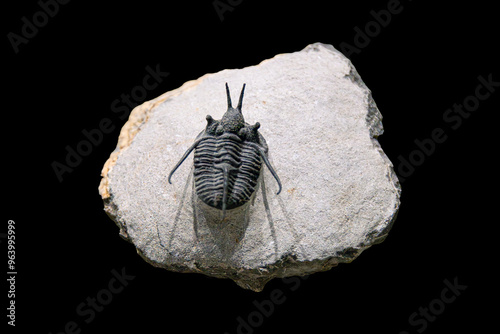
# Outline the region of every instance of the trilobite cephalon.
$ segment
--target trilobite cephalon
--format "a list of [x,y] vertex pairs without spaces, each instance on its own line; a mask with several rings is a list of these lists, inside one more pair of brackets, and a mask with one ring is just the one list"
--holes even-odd
[[248,202],[256,189],[258,180],[261,172],[262,162],[264,162],[276,180],[279,188],[277,194],[281,192],[281,183],[276,173],[270,164],[267,156],[268,152],[268,147],[265,140],[258,130],[260,126],[258,122],[251,126],[245,122],[241,111],[244,92],[246,84],[244,84],[240,94],[238,106],[233,109],[228,85],[226,84],[226,91],[228,108],[221,120],[214,120],[210,115],[206,116],[207,124],[205,129],[197,137],[194,143],[184,154],[169,174],[168,180],[170,184],[172,175],[194,149],[194,179],[196,194],[206,205],[222,210],[224,219],[227,210],[236,208]]

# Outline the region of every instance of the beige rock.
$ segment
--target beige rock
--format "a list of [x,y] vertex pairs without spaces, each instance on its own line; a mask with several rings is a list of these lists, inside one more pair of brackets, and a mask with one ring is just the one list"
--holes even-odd
[[[394,221],[399,207],[401,189],[391,163],[382,150],[376,138],[383,132],[380,114],[367,88],[348,59],[329,45],[315,43],[298,52],[278,55],[255,66],[205,75],[134,109],[120,134],[117,147],[104,166],[99,191],[105,203],[105,210],[120,228],[120,235],[135,245],[139,254],[152,265],[174,271],[202,273],[211,276],[232,279],[242,287],[258,291],[272,278],[309,274],[330,269],[340,263],[351,262],[365,249],[384,240]],[[261,122],[260,131],[269,145],[270,159],[283,184],[283,192],[276,197],[277,186],[269,171],[264,167],[263,182],[255,197],[255,201],[243,215],[237,212],[223,222],[205,216],[194,195],[192,181],[192,156],[177,170],[171,186],[167,181],[169,172],[205,125],[207,113],[220,120],[226,109],[225,85],[226,81],[236,95],[243,83],[247,84],[242,113],[248,123]]]

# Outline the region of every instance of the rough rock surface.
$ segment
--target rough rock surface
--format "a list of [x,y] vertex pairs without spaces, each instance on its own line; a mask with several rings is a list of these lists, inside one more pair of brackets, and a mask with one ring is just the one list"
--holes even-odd
[[[139,254],[152,265],[174,271],[199,273],[220,278],[230,278],[243,288],[260,291],[271,278],[309,274],[330,269],[340,263],[351,262],[365,249],[384,240],[397,214],[401,189],[391,163],[382,150],[376,138],[383,132],[380,114],[368,88],[364,84],[350,61],[330,45],[315,43],[298,52],[278,55],[255,66],[204,75],[135,108],[121,131],[117,147],[104,166],[99,190],[105,204],[105,210],[120,228],[120,235],[135,245]],[[200,217],[199,206],[193,193],[192,154],[175,174],[171,185],[167,181],[168,173],[205,126],[207,113],[220,120],[227,107],[224,85],[228,82],[235,102],[243,83],[247,84],[242,113],[247,123],[261,122],[260,131],[269,146],[271,162],[281,179],[283,192],[276,197],[277,186],[272,176],[264,166],[263,182],[246,214],[231,216],[223,222]]]

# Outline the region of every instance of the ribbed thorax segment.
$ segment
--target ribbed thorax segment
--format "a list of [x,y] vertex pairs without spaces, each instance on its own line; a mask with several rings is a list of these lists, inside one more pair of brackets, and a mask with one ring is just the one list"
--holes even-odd
[[226,174],[227,180],[226,209],[230,209],[235,208],[244,204],[250,199],[256,187],[261,168],[261,161],[260,154],[256,147],[250,143],[242,141],[236,134],[226,133],[218,137],[212,136],[207,136],[200,141],[194,153],[194,171],[196,194],[207,204],[220,210],[223,206],[224,184],[224,177]]

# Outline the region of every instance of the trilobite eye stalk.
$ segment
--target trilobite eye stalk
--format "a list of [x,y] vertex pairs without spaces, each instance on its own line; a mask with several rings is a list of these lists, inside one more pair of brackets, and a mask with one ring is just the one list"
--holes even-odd
[[225,85],[226,89],[227,101],[228,109],[232,108],[232,103],[231,99],[230,92],[227,82],[226,83]]
[[246,84],[243,84],[243,85],[240,95],[238,104],[237,109],[241,111],[242,107],[242,105]]

